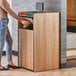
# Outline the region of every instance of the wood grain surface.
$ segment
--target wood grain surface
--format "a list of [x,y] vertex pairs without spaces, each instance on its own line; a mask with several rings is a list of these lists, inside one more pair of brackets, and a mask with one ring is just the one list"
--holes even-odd
[[67,21],[68,19],[67,24],[69,26],[76,26],[76,0],[67,0]]
[[19,29],[19,66],[25,67],[29,69],[33,70],[33,31],[31,30]]
[[33,28],[35,29],[31,30],[27,29],[23,29],[19,28],[19,66],[21,66],[28,69],[35,71],[44,71],[52,69],[59,69],[60,55],[60,24],[59,17],[60,19],[59,13],[39,13],[34,15]]
[[52,69],[58,69],[59,67],[59,56],[60,50],[59,45],[60,47],[59,41],[60,43],[59,36],[60,36],[59,32],[60,28],[59,21],[59,13],[46,13],[42,14],[35,14],[34,17],[34,71],[40,71]]
[[76,0],[67,0],[67,12],[68,16],[76,16]]

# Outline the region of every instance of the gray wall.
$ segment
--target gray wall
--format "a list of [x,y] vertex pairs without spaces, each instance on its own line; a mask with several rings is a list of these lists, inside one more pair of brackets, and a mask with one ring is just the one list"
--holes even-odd
[[[12,3],[13,9],[17,14],[19,11],[29,11],[33,10],[31,11],[37,10],[35,9],[36,3],[37,2],[44,2],[45,6],[45,10],[48,11],[62,12],[61,13],[61,63],[64,64],[66,63],[66,0],[13,0],[13,5]],[[14,38],[13,50],[17,50],[16,51],[18,50],[17,46],[18,48],[18,43],[17,45],[18,41],[18,36],[17,38],[18,32],[18,27],[17,29],[18,25],[17,27],[17,21],[13,19],[13,30],[12,28],[13,32],[13,40]]]
[[68,32],[67,35],[67,49],[76,49],[76,33]]

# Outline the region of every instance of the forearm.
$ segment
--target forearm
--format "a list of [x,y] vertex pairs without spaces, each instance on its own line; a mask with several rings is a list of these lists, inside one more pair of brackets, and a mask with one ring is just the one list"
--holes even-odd
[[27,19],[24,20],[23,18],[19,17],[18,16],[10,7],[9,3],[5,0],[1,0],[0,5],[4,10],[5,11],[13,17],[23,24],[27,26],[29,25],[31,21],[30,21]]
[[10,13],[8,10],[8,14],[15,18],[15,19],[19,20],[19,17],[18,16],[14,11],[10,10]]

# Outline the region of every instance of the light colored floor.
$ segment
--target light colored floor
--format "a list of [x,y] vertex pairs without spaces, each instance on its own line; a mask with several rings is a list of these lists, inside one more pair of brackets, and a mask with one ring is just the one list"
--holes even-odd
[[65,69],[53,70],[42,72],[32,72],[27,70],[19,69],[21,70],[16,70],[2,71],[0,72],[0,76],[76,76],[76,68],[68,68],[70,69]]
[[[64,69],[52,70],[41,72],[32,72],[28,70],[22,69],[11,69],[7,71],[0,71],[0,76],[76,76],[76,68],[75,67],[73,68],[68,68]],[[18,64],[18,57],[14,56],[13,55],[13,60],[16,65]],[[2,63],[5,67],[6,65],[6,57],[4,57],[6,56],[2,57]]]

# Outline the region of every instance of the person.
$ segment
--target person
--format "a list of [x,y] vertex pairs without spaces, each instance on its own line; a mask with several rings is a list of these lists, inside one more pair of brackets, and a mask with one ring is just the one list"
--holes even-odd
[[8,69],[6,68],[1,65],[2,51],[3,50],[5,41],[6,41],[6,48],[7,46],[6,51],[6,55],[8,63],[7,67],[8,65],[8,68],[17,68],[17,66],[13,63],[12,58],[12,39],[8,28],[8,24],[9,20],[7,15],[9,14],[20,22],[24,25],[29,26],[29,25],[31,22],[29,20],[25,19],[25,20],[17,15],[10,7],[9,2],[8,4],[7,0],[0,0],[0,70],[4,70]]

